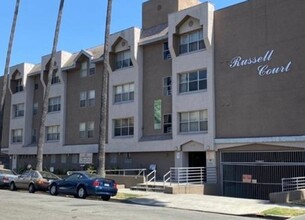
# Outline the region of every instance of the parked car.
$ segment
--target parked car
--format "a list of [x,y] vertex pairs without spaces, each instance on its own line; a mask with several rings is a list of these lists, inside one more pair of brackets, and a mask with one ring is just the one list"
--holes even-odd
[[28,170],[22,174],[15,179],[13,179],[10,183],[10,190],[15,191],[13,190],[22,189],[28,189],[29,193],[33,193],[38,190],[41,191],[47,191],[49,187],[51,182],[55,180],[60,180],[60,178],[54,174],[49,172],[44,171]]
[[114,180],[102,178],[101,176],[83,171],[76,172],[74,171],[68,176],[62,180],[54,181],[51,183],[49,191],[51,195],[64,194],[69,195],[73,195],[78,198],[85,198],[88,196],[101,196],[102,200],[107,201],[112,197],[116,195],[118,190],[116,182]]
[[14,171],[7,169],[0,169],[0,187],[8,187],[10,182],[14,179],[18,177],[18,176]]

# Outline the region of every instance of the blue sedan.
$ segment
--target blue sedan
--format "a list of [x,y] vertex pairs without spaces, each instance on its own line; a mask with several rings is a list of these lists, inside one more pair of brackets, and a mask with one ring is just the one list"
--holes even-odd
[[101,196],[102,200],[107,201],[112,197],[116,195],[118,190],[116,182],[114,180],[102,178],[102,177],[95,174],[91,174],[86,172],[74,172],[66,178],[51,183],[49,192],[51,195],[64,194],[69,195],[73,195],[78,198],[85,198],[92,195],[95,196]]

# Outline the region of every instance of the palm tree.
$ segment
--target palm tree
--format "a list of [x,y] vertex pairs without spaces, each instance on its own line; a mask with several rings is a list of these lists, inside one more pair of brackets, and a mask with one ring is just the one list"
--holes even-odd
[[8,81],[9,69],[10,64],[11,54],[13,43],[18,14],[19,10],[20,0],[16,0],[16,2],[13,20],[11,28],[11,30],[8,47],[7,53],[5,66],[4,73],[3,84],[2,89],[2,93],[0,105],[0,152],[1,154],[2,141],[3,121],[4,116],[5,100],[7,88]]
[[48,108],[48,103],[50,88],[51,87],[52,75],[54,69],[55,63],[55,58],[57,47],[60,28],[62,15],[64,3],[64,0],[61,0],[60,3],[57,20],[55,32],[53,40],[53,45],[50,62],[48,73],[48,77],[47,84],[44,94],[43,98],[42,115],[40,123],[39,134],[39,136],[37,148],[37,159],[36,170],[41,171],[42,171],[43,167],[43,149],[45,137],[45,124]]
[[110,30],[111,16],[112,4],[112,0],[108,0],[105,31],[104,54],[103,68],[102,81],[101,101],[100,112],[100,120],[99,135],[98,158],[98,174],[104,177],[105,177],[105,147],[107,136],[107,125],[108,113],[107,115],[108,107],[108,100],[109,74],[108,70],[110,69],[109,62],[109,44]]

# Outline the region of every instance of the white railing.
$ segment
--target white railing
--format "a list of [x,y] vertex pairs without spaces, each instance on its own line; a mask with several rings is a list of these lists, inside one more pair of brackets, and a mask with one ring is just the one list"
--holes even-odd
[[171,178],[170,177],[171,171],[168,171],[163,177],[163,188],[165,188],[166,183],[168,183],[169,182]]
[[145,176],[146,169],[115,169],[111,170],[106,170],[106,172],[105,170],[106,174],[122,175],[122,176],[133,175],[146,177]]
[[154,182],[155,185],[156,181],[156,170],[154,170],[150,172],[146,177],[146,188],[148,188],[148,184]]
[[206,168],[204,167],[174,167],[170,169],[170,183],[183,184],[202,184],[206,182]]
[[305,177],[294,177],[292,178],[282,178],[282,189],[283,193],[285,191],[292,191],[300,189],[305,189]]

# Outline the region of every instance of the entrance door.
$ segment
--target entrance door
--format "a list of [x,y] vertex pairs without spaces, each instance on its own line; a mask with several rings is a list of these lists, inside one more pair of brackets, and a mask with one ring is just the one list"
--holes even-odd
[[188,153],[189,157],[188,155],[189,163],[189,167],[206,167],[206,152],[190,152]]

